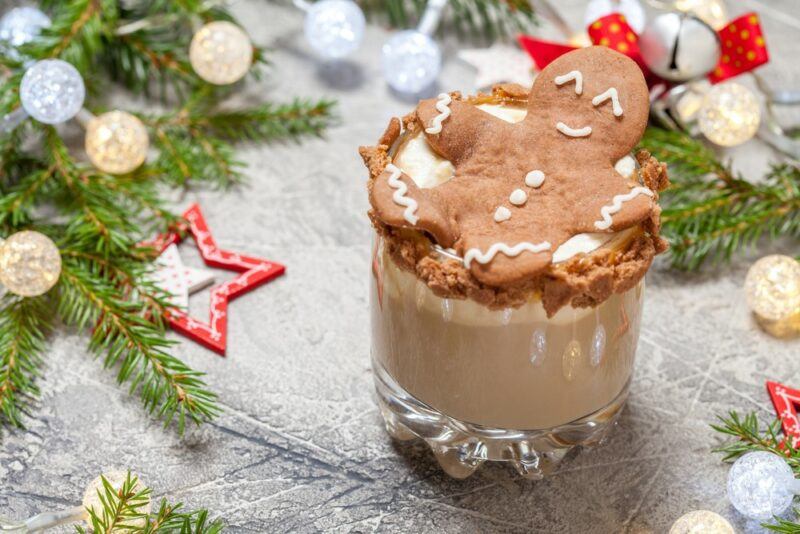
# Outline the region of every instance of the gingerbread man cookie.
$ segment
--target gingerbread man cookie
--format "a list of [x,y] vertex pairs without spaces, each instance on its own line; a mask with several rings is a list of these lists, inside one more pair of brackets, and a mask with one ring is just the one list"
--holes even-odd
[[370,199],[377,216],[388,225],[426,231],[440,246],[455,249],[478,281],[493,286],[506,286],[537,275],[551,263],[553,251],[576,234],[595,232],[615,232],[647,221],[654,209],[654,192],[615,170],[615,164],[630,153],[644,133],[649,113],[648,89],[639,67],[630,59],[605,47],[590,47],[568,53],[546,67],[537,77],[529,96],[527,114],[523,121],[511,124],[449,94],[421,102],[415,115],[434,151],[452,163],[456,171],[450,180],[434,188],[421,189],[399,168],[389,163],[370,189]]

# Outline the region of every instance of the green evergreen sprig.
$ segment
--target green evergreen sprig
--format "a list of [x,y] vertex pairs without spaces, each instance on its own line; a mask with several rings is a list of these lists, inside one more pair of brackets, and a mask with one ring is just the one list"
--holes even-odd
[[[710,425],[713,429],[731,439],[712,450],[723,455],[723,461],[730,462],[749,452],[764,451],[780,455],[785,459],[796,475],[800,475],[800,450],[792,446],[791,441],[780,436],[780,421],[776,421],[762,427],[756,414],[752,413],[742,416],[735,411],[731,411],[727,417],[719,417],[719,424]],[[788,519],[775,518],[774,523],[762,523],[763,527],[769,530],[786,534],[800,534],[800,523]],[[795,510],[795,514],[800,514],[799,510]]]
[[0,305],[0,419],[4,424],[21,425],[21,415],[27,412],[31,402],[40,392],[35,380],[38,376],[42,360],[41,355],[44,350],[45,339],[52,326],[51,318],[48,312],[50,298],[46,296],[31,298],[20,298],[5,294]]
[[[528,33],[537,26],[537,20],[532,4],[529,0],[449,0],[447,8],[447,13],[442,24],[442,30],[453,29],[459,36],[480,37],[490,41],[502,36],[513,36],[519,33]],[[417,24],[428,2],[417,0],[357,0],[368,16],[382,20],[397,28],[408,28]]]
[[[170,504],[163,498],[156,512],[147,513],[146,508],[151,499],[152,489],[141,486],[137,477],[128,472],[126,479],[119,488],[114,488],[105,477],[101,477],[102,487],[97,493],[102,509],[88,508],[88,521],[91,526],[91,532],[98,534],[110,534],[114,532],[125,532],[131,534],[165,534],[169,533],[192,534],[217,534],[223,530],[223,524],[220,519],[210,520],[208,510],[184,511],[182,503]],[[88,531],[80,526],[75,526],[78,533],[84,534]]]
[[729,260],[738,253],[756,244],[761,238],[800,237],[800,167],[787,163],[773,165],[761,180],[752,182],[733,172],[728,164],[721,162],[713,151],[702,142],[684,133],[649,127],[640,145],[669,166],[671,187],[661,195],[663,232],[671,244],[670,253],[674,266],[687,269],[696,269],[707,261],[716,262]]
[[[36,380],[42,368],[47,336],[57,321],[90,335],[89,348],[130,392],[141,397],[145,409],[167,425],[174,422],[181,433],[187,422],[203,423],[220,413],[216,397],[202,375],[179,359],[166,335],[167,296],[150,281],[156,251],[140,246],[141,242],[174,227],[178,217],[168,209],[164,194],[171,188],[194,186],[227,187],[243,182],[243,165],[236,156],[234,143],[291,140],[320,135],[333,120],[333,102],[323,99],[315,101],[297,99],[288,103],[261,102],[249,107],[233,107],[224,102],[231,89],[212,86],[195,75],[188,61],[188,47],[195,29],[210,20],[232,20],[230,13],[217,2],[205,0],[160,1],[74,0],[67,2],[44,0],[41,4],[54,22],[37,39],[19,48],[19,57],[0,56],[0,118],[20,107],[18,87],[27,61],[58,57],[71,63],[82,73],[88,90],[87,107],[96,112],[104,111],[99,97],[114,83],[132,93],[158,97],[161,113],[139,113],[158,156],[128,175],[112,176],[92,167],[71,139],[62,138],[59,129],[28,120],[0,138],[0,237],[28,228],[45,234],[55,242],[62,253],[62,273],[58,285],[45,296],[29,299],[6,296],[0,302],[0,425],[21,426],[39,391]],[[263,50],[255,46],[253,77],[264,60]]]

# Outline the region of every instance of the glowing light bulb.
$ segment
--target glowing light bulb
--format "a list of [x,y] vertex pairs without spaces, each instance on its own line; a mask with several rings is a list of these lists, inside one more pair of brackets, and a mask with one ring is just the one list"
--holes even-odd
[[31,297],[43,294],[50,290],[57,282],[61,271],[61,259],[59,251],[55,244],[46,236],[36,231],[22,231],[12,235],[0,245],[0,283],[13,293],[23,297]]
[[85,140],[85,148],[90,160],[99,170],[113,174],[124,174],[132,171],[139,167],[146,159],[149,142],[147,131],[141,121],[136,117],[123,111],[111,111],[94,118],[88,125]]
[[305,19],[304,28],[305,37],[313,49],[321,56],[328,59],[336,59],[346,57],[359,48],[363,39],[365,24],[365,18],[362,10],[353,0],[323,0],[314,3],[308,7]]
[[798,484],[791,468],[781,456],[765,451],[746,453],[734,463],[728,474],[727,491],[730,502],[739,512],[750,519],[767,520],[782,514],[791,506]]
[[253,56],[253,47],[247,34],[239,27],[229,21],[215,21],[205,25],[195,33],[190,44],[189,59],[192,67],[200,78],[215,85],[226,85],[234,83],[243,78],[251,67]]
[[681,11],[693,14],[704,21],[716,30],[723,28],[728,23],[727,10],[723,0],[677,0],[675,3],[675,8]]
[[752,138],[758,129],[761,115],[759,102],[753,93],[744,86],[734,83],[725,83],[714,86],[706,95],[701,109],[698,115],[698,125],[701,131],[709,140],[718,145],[725,146],[735,146],[745,142]]
[[82,77],[75,67],[64,61],[56,59],[37,61],[25,72],[20,85],[20,97],[22,105],[26,113],[38,121],[47,124],[56,124],[65,122],[75,116],[82,108],[85,96],[85,87]]
[[418,93],[432,85],[440,73],[442,56],[440,49],[436,42],[427,35],[416,30],[406,30],[393,35],[382,47],[382,64],[384,76],[388,84],[397,91],[410,94]]
[[682,516],[674,523],[670,529],[669,534],[735,534],[733,527],[725,518],[714,512],[706,510],[696,510],[688,513]]
[[796,332],[800,324],[800,264],[793,258],[781,255],[770,255],[760,259],[749,269],[745,282],[745,292],[748,305],[764,328],[775,335],[782,336]]
[[40,34],[42,29],[50,27],[51,21],[47,15],[35,7],[24,6],[13,8],[0,18],[0,41],[4,41],[16,48],[33,40]]

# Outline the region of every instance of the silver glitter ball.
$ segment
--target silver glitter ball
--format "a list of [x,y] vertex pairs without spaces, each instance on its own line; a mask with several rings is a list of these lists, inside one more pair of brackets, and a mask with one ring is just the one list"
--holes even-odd
[[52,59],[39,61],[29,68],[23,77],[20,87],[20,97],[23,108],[29,115],[38,121],[47,124],[56,124],[65,122],[75,116],[82,108],[85,96],[85,88],[83,80],[79,72],[70,64],[62,60]]
[[684,82],[702,77],[712,71],[718,63],[721,55],[721,46],[719,38],[713,28],[696,16],[684,13],[664,13],[653,18],[648,24],[640,37],[639,46],[644,61],[653,72],[664,79],[675,82]]
[[12,9],[0,18],[0,41],[4,41],[14,47],[17,47],[31,41],[40,34],[42,29],[51,26],[51,19],[44,13],[38,9],[33,7],[18,7]]

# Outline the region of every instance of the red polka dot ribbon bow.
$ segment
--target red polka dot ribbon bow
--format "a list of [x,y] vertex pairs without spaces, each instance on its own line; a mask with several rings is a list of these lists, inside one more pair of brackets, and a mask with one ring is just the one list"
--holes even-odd
[[[766,44],[757,14],[748,13],[732,21],[718,32],[722,47],[722,51],[719,63],[707,77],[713,83],[717,83],[754,69],[769,60]],[[630,27],[622,14],[614,13],[597,20],[588,27],[587,31],[592,42],[597,45],[607,46],[629,56],[640,65],[650,85],[663,82],[649,70],[642,57],[639,48],[639,37]],[[553,60],[577,47],[538,39],[521,34],[518,41],[533,59],[538,69],[542,69]]]

